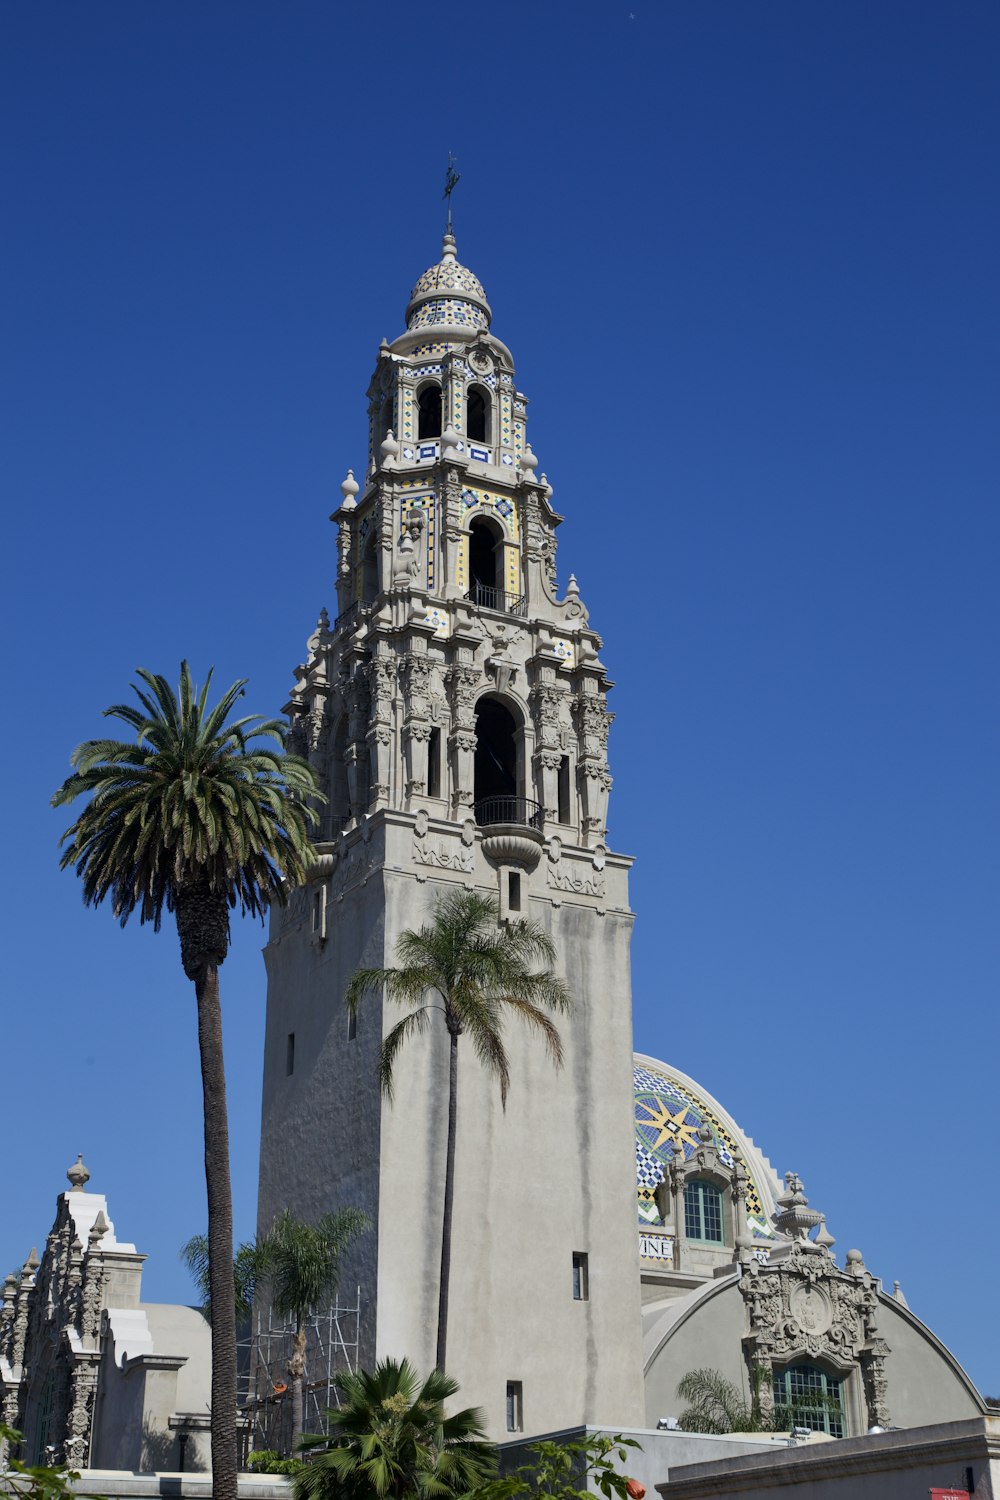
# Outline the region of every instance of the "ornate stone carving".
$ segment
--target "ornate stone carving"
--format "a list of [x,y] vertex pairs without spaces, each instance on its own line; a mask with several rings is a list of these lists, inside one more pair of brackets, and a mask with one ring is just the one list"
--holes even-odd
[[604,898],[606,894],[606,884],[603,875],[598,873],[588,874],[581,871],[577,874],[577,868],[564,863],[557,867],[551,864],[546,868],[546,884],[551,889],[599,898]]
[[419,842],[415,840],[411,848],[411,856],[415,864],[470,874],[474,873],[475,867],[474,850],[461,843],[457,845],[440,839],[436,845],[428,842]]
[[831,1253],[832,1237],[825,1230],[824,1215],[808,1207],[800,1178],[789,1172],[774,1222],[791,1246],[784,1255],[774,1251],[767,1265],[745,1256],[740,1284],[748,1318],[744,1343],[748,1365],[761,1372],[761,1397],[772,1410],[772,1373],[775,1365],[783,1366],[805,1360],[824,1360],[845,1377],[857,1369],[870,1423],[889,1425],[885,1360],[889,1347],[877,1334],[878,1288],[874,1278],[865,1270],[856,1251],[849,1253],[846,1270],[839,1269]]

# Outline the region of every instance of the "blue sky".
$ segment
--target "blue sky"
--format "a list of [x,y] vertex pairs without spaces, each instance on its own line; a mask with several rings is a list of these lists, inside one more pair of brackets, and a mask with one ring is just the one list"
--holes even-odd
[[[8,547],[3,606],[9,856],[3,863],[6,968],[0,1042],[6,1165],[0,1272],[44,1239],[67,1164],[82,1150],[122,1234],[150,1253],[145,1292],[154,1300],[190,1295],[175,1249],[204,1222],[194,1002],[170,931],[118,930],[109,912],[87,912],[55,849],[65,818],[47,808],[75,743],[96,733],[137,665],[250,677],[253,707],[280,709],[320,606],[333,607],[334,509],[345,468],[363,463],[364,393],[380,337],[399,333],[410,285],[439,252],[442,166],[451,149],[463,174],[455,205],[460,257],[481,276],[529,397],[531,440],[562,514],[560,577],[576,572],[614,680],[612,843],[635,854],[635,1044],[704,1082],[783,1170],[797,1169],[843,1250],[857,1244],[991,1392],[1000,1392],[998,1308],[987,1266],[997,1239],[998,759],[997,491],[1000,12],[993,3],[520,3],[464,10],[312,3],[34,3],[0,16],[3,199],[0,436]],[[223,973],[238,1234],[253,1231],[264,986],[261,928],[243,924]]]

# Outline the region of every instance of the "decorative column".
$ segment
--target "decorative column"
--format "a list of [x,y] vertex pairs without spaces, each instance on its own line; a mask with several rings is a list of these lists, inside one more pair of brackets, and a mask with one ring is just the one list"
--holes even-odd
[[370,716],[366,739],[369,749],[372,780],[370,790],[372,809],[388,807],[391,788],[392,716],[396,671],[396,659],[380,641],[375,648],[378,653],[370,662],[367,669],[370,698]]
[[403,659],[402,675],[404,698],[403,753],[404,761],[404,791],[407,809],[411,807],[414,799],[427,794],[427,761],[431,727],[428,715],[428,692],[430,673],[426,642],[418,637],[411,644],[411,649]]
[[452,731],[449,737],[453,794],[452,816],[457,820],[471,815],[474,799],[474,759],[476,743],[474,704],[480,680],[480,669],[470,662],[452,666],[446,673],[451,710]]
[[582,842],[588,844],[601,841],[606,835],[607,805],[612,782],[607,761],[608,734],[614,715],[607,710],[599,693],[591,685],[576,694],[571,706],[578,734],[579,756],[577,768],[577,782],[581,804]]

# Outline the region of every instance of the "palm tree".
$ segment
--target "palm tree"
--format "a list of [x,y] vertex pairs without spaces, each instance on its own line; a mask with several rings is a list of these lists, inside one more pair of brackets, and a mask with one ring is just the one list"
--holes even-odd
[[272,1309],[281,1317],[294,1316],[296,1325],[293,1352],[288,1364],[292,1417],[291,1452],[295,1453],[303,1428],[303,1395],[306,1364],[307,1318],[310,1310],[318,1308],[322,1299],[333,1298],[338,1287],[341,1257],[352,1239],[369,1225],[367,1215],[355,1208],[346,1208],[325,1215],[314,1225],[304,1222],[286,1209],[276,1220],[271,1229],[258,1243],[261,1271],[269,1283]]
[[[261,1275],[263,1258],[256,1241],[248,1241],[237,1246],[233,1257],[235,1318],[237,1323],[246,1322],[251,1316],[255,1287]],[[209,1243],[207,1234],[195,1234],[181,1249],[180,1256],[194,1279],[201,1297],[201,1310],[207,1322],[212,1322],[209,1250]]]
[[[556,950],[549,936],[537,923],[522,918],[500,927],[498,900],[461,888],[440,899],[431,924],[401,933],[396,950],[400,968],[359,969],[349,982],[345,997],[348,1010],[353,1015],[365,993],[380,989],[396,1005],[417,1004],[383,1039],[378,1071],[383,1092],[392,1099],[394,1065],[402,1044],[412,1034],[430,1029],[435,1012],[442,1015],[449,1040],[449,1095],[437,1338],[437,1370],[445,1371],[457,1122],[457,1074],[459,1038],[467,1032],[482,1065],[498,1080],[504,1109],[510,1084],[509,1060],[503,1041],[503,1015],[509,1011],[541,1033],[555,1065],[562,1064],[562,1046],[558,1031],[547,1011],[568,1012],[573,1005],[567,986],[548,969],[532,972],[534,963],[553,964]],[[427,998],[436,993],[441,1003]]]
[[712,1368],[701,1368],[690,1371],[678,1382],[677,1391],[679,1398],[691,1404],[678,1417],[678,1426],[685,1431],[716,1434],[736,1432],[770,1432],[788,1430],[798,1421],[810,1426],[817,1413],[829,1412],[843,1414],[840,1399],[816,1390],[790,1401],[769,1401],[767,1408],[762,1400],[762,1391],[768,1378],[766,1371],[755,1363],[750,1370],[751,1393],[749,1401],[737,1386],[719,1371]]
[[301,1446],[323,1450],[294,1477],[296,1500],[392,1500],[464,1495],[497,1473],[497,1449],[485,1439],[483,1412],[470,1407],[446,1418],[443,1403],[458,1391],[457,1383],[436,1369],[423,1382],[408,1361],[389,1360],[377,1364],[374,1372],[340,1373],[335,1380],[343,1404],[329,1411],[330,1436],[306,1437]]
[[229,1150],[218,970],[228,951],[230,907],[262,917],[271,900],[286,901],[289,887],[303,880],[312,854],[307,830],[319,819],[313,804],[320,796],[312,770],[304,761],[283,753],[284,724],[254,716],[226,722],[246,683],[235,682],[213,708],[208,706],[211,671],[201,691],[193,684],[187,662],[183,662],[177,694],[162,676],[138,670],[143,687],[132,685],[140,706],[114,705],[104,713],[134,730],[135,741],[93,740],[80,745],[70,758],[74,771],[51,800],[59,807],[89,793],[90,800],[63,837],[62,868],[73,866],[83,881],[84,903],[97,906],[107,898],[123,927],[132,914],[160,929],[164,907],[176,917],[183,970],[195,987],[203,1094],[212,1331],[212,1439],[213,1493],[217,1500],[236,1500],[236,1359]]

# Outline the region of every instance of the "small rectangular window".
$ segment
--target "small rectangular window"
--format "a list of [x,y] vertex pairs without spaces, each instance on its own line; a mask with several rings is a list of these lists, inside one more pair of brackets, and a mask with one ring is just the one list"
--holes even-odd
[[508,875],[508,909],[512,912],[519,912],[521,908],[521,878],[520,873],[511,871]]
[[295,1033],[291,1032],[287,1034],[286,1053],[286,1076],[290,1076],[294,1073],[295,1055]]
[[557,817],[560,824],[567,824],[571,822],[570,811],[570,792],[569,757],[565,754],[561,759],[558,771],[557,793],[558,805]]
[[574,1300],[589,1300],[589,1277],[588,1254],[584,1252],[574,1252],[572,1258],[572,1274],[573,1296]]
[[355,1010],[348,1011],[347,1028],[347,1037],[348,1041],[355,1039],[357,1032],[357,1014]]
[[313,895],[312,918],[312,932],[319,933],[321,929],[322,915],[322,909],[321,892],[317,890]]
[[506,1387],[506,1427],[509,1432],[518,1432],[523,1430],[523,1406],[522,1383],[518,1381],[508,1381]]
[[428,744],[427,785],[427,796],[437,798],[441,796],[441,781],[440,750],[441,738],[440,729],[435,727],[431,729]]

